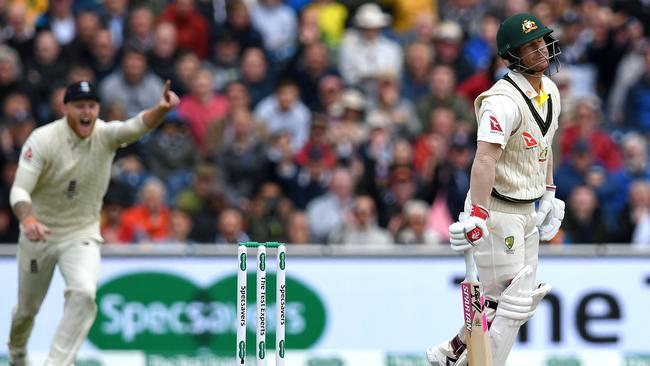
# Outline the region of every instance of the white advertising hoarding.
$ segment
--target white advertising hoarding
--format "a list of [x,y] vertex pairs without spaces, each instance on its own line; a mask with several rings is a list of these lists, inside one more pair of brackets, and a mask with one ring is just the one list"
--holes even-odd
[[[347,257],[292,257],[289,250],[287,265],[287,281],[295,282],[295,293],[291,293],[292,284],[288,282],[287,299],[287,345],[290,352],[293,344],[311,350],[380,350],[398,352],[418,352],[452,335],[461,326],[460,292],[454,282],[464,274],[461,257],[393,257],[371,258]],[[221,339],[221,335],[235,332],[235,288],[226,279],[235,278],[237,258],[215,257],[107,257],[103,259],[98,300],[98,317],[89,338],[82,349],[86,351],[110,348],[117,344],[120,349],[137,349],[167,342],[180,345],[185,343],[208,349]],[[527,326],[526,339],[515,346],[517,350],[529,351],[594,349],[630,352],[650,352],[650,337],[642,330],[644,324],[650,324],[650,258],[558,258],[542,258],[537,277],[553,285],[553,291]],[[29,345],[30,351],[46,351],[62,313],[64,284],[57,273],[39,315]],[[16,299],[16,268],[14,259],[3,256],[0,260],[2,300],[0,304],[0,344],[6,344],[11,311]],[[254,303],[249,303],[249,330],[254,331]],[[269,274],[274,272],[274,262],[269,260]],[[270,317],[269,331],[275,320]],[[271,300],[268,315],[273,314]]]

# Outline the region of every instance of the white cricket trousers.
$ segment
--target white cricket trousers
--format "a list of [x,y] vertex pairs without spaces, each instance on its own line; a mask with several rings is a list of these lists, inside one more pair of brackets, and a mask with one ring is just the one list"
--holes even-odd
[[527,265],[531,266],[536,273],[538,264],[539,242],[539,233],[536,226],[536,215],[533,203],[525,204],[516,204],[503,201],[492,197],[489,206],[489,217],[487,221],[489,236],[486,241],[474,250],[474,254],[478,273],[486,299],[497,300],[513,278]]
[[18,301],[13,313],[8,346],[12,355],[26,354],[27,343],[34,324],[34,319],[37,314],[50,285],[55,266],[57,264],[66,284],[64,295],[65,299],[63,316],[54,336],[45,366],[72,366],[76,356],[95,318],[96,312],[95,296],[97,288],[100,262],[100,244],[92,240],[81,240],[61,243],[41,242],[33,242],[21,237],[18,247],[17,259],[18,265]]

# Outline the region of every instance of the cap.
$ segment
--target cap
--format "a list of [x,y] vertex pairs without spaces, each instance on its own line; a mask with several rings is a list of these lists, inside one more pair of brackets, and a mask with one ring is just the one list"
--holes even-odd
[[85,99],[90,99],[99,102],[100,100],[99,96],[95,87],[93,84],[87,81],[80,81],[67,86],[64,97],[64,103]]
[[455,42],[460,42],[463,38],[463,33],[462,29],[459,24],[453,21],[444,21],[438,25],[435,31],[435,39],[442,41]]

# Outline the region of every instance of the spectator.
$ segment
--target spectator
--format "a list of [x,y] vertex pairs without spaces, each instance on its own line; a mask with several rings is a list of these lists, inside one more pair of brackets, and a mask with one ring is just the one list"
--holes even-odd
[[328,60],[328,50],[325,44],[320,42],[315,42],[306,46],[302,55],[302,62],[298,63],[294,69],[289,71],[292,77],[298,85],[302,100],[309,109],[324,112],[321,101],[319,99],[319,85],[322,79],[329,75],[337,75],[336,69],[330,66]]
[[365,108],[365,97],[358,89],[347,89],[342,92],[337,108],[341,110],[337,119],[329,126],[330,140],[336,144],[337,156],[344,158],[349,157],[367,138],[368,134],[368,130],[364,123],[363,117]]
[[[427,12],[419,12],[414,14],[414,18],[411,25],[400,34],[401,42],[406,48],[413,43],[433,44],[434,38],[434,31],[438,21],[434,11],[429,11]],[[403,3],[408,3],[405,1],[399,1]]]
[[309,160],[308,156],[313,153],[317,155],[324,165],[324,167],[329,169],[333,168],[336,163],[336,156],[333,147],[332,142],[329,138],[330,136],[328,132],[328,122],[325,116],[321,115],[314,115],[311,120],[311,124],[309,138],[300,150],[294,157],[296,162],[300,165],[304,165]]
[[179,244],[184,245],[194,243],[190,236],[193,227],[191,218],[186,212],[177,209],[173,209],[170,214],[170,225],[168,238],[166,240],[166,244]]
[[276,134],[281,132],[285,132],[289,134],[291,138],[291,145],[294,152],[298,151],[304,145],[308,138],[310,126],[310,110],[299,100],[299,91],[297,86],[292,80],[284,80],[277,85],[275,93],[262,100],[256,108],[254,113],[256,118],[262,123],[270,134]]
[[210,29],[207,21],[195,8],[195,0],[173,0],[165,9],[157,21],[162,22],[169,22],[173,24],[177,31],[177,37],[178,47],[192,52],[202,59],[208,58],[209,52],[209,41]]
[[255,7],[253,7],[250,14],[253,25],[262,35],[265,49],[269,54],[272,63],[280,63],[291,57],[295,51],[295,44],[297,37],[297,22],[296,13],[288,6],[283,4],[283,0],[260,0]]
[[638,81],[646,69],[644,57],[645,50],[650,46],[648,39],[644,37],[644,30],[643,25],[638,19],[632,18],[625,24],[625,29],[629,39],[630,44],[619,64],[615,74],[616,75],[607,103],[608,118],[617,126],[623,126],[625,113],[624,115],[625,98],[628,91],[633,84]]
[[274,84],[273,76],[268,71],[268,66],[265,55],[261,49],[257,48],[247,48],[242,55],[241,70],[241,81],[246,87],[250,97],[251,107],[255,107],[260,101],[268,96],[273,92]]
[[428,79],[433,63],[434,51],[432,47],[425,43],[419,42],[414,42],[407,46],[406,53],[405,68],[402,76],[400,93],[402,97],[411,101],[416,101],[427,94],[429,85]]
[[0,37],[6,45],[18,52],[21,60],[28,60],[33,56],[35,32],[31,22],[28,21],[28,9],[25,3],[19,2],[14,2],[9,5],[6,16],[6,20],[7,24],[4,28],[0,27]]
[[148,69],[146,55],[140,51],[133,49],[126,49],[122,57],[121,64],[121,68],[117,70],[105,78],[100,84],[100,93],[103,103],[108,104],[118,102],[125,106],[126,112],[128,118],[134,117],[138,112],[146,108],[146,106],[154,104],[163,89],[163,81]]
[[177,33],[175,28],[172,23],[163,22],[156,25],[153,33],[152,46],[148,54],[148,63],[155,74],[163,80],[172,80],[172,84],[179,84],[175,72],[175,66],[178,54],[177,49]]
[[367,3],[358,8],[353,21],[357,29],[347,31],[341,45],[339,53],[339,67],[346,84],[363,86],[365,84],[372,83],[372,79],[382,73],[390,72],[400,76],[402,69],[402,54],[400,46],[395,42],[381,35],[381,28],[390,24],[391,17],[383,13],[377,4]]
[[401,96],[399,92],[400,88],[397,75],[388,73],[377,76],[377,81],[378,87],[376,99],[369,104],[369,110],[385,114],[388,118],[390,122],[389,129],[390,133],[393,138],[403,138],[409,140],[414,140],[421,128],[420,123],[417,118],[414,107],[411,101]]
[[323,76],[320,80],[317,87],[317,106],[312,111],[323,113],[327,115],[334,115],[337,113],[336,109],[342,93],[343,87],[343,83],[340,77],[333,74]]
[[118,51],[113,42],[112,37],[109,31],[105,29],[101,29],[95,34],[91,42],[89,51],[90,55],[88,62],[94,73],[95,78],[99,82],[116,70],[118,66]]
[[436,64],[449,66],[454,70],[455,80],[462,82],[474,72],[474,67],[465,57],[462,52],[462,47],[464,35],[463,31],[457,23],[452,21],[445,21],[437,25],[435,32],[435,44]]
[[[135,197],[137,192],[140,192],[142,185],[150,178],[150,173],[146,169],[140,157],[133,153],[129,153],[121,157],[117,157],[114,163],[114,171],[112,172],[112,176],[115,181],[128,187],[130,191],[130,197]],[[127,205],[132,205],[134,201],[129,201]]]
[[244,0],[233,0],[227,2],[227,19],[220,31],[229,32],[233,34],[235,38],[239,40],[242,50],[252,48],[263,49],[263,41],[262,36],[258,30],[254,28],[252,24],[248,7]]
[[35,41],[34,58],[28,61],[24,72],[26,77],[26,81],[31,91],[31,96],[34,103],[35,111],[40,109],[49,102],[49,97],[54,86],[64,84],[69,69],[69,65],[61,56],[61,50],[59,45],[51,32],[47,31],[42,31],[36,37]]
[[633,84],[627,93],[625,109],[625,126],[631,129],[650,135],[650,45],[644,47],[643,54],[645,67],[645,71],[635,84]]
[[35,120],[32,114],[31,102],[26,94],[18,93],[12,93],[6,97],[4,104],[2,107],[2,112],[6,119],[2,125],[2,129],[0,132],[0,145],[2,149],[2,155],[12,161],[14,157],[20,156],[20,151],[25,141],[36,125]]
[[318,147],[311,147],[306,154],[304,161],[300,164],[292,164],[281,169],[277,173],[285,194],[297,209],[304,210],[312,200],[326,193],[331,175],[324,158],[322,149]]
[[163,182],[155,178],[149,178],[142,186],[139,192],[139,203],[125,210],[122,216],[122,221],[119,234],[119,240],[123,242],[130,243],[160,242],[165,240],[169,234],[170,215],[169,209],[164,202],[166,193]]
[[128,11],[128,4],[129,0],[103,0],[103,20],[111,34],[114,43],[117,48],[123,47]]
[[73,0],[58,0],[56,1],[50,1],[47,12],[38,17],[35,24],[37,30],[51,30],[60,45],[66,45],[71,42],[75,37],[76,29],[75,18],[73,12]]
[[318,18],[318,23],[322,37],[326,44],[332,48],[337,48],[341,41],[345,30],[345,25],[348,15],[348,9],[342,4],[333,0],[316,0],[307,6],[305,12],[315,10]]
[[341,244],[368,245],[387,245],[393,243],[393,239],[387,231],[378,227],[375,205],[372,199],[368,196],[358,196],[355,200],[350,217],[345,219],[344,223],[340,229],[331,233],[328,240],[329,243]]
[[241,61],[240,57],[241,53],[241,45],[238,39],[231,32],[223,31],[218,33],[214,43],[214,48],[211,61],[212,65],[210,68],[213,74],[215,89],[218,91],[223,91],[226,85],[239,79],[240,77],[239,65]]
[[285,226],[286,238],[284,242],[288,244],[308,244],[312,242],[310,237],[309,222],[307,217],[304,212],[300,211],[293,211],[290,215]]
[[206,153],[205,146],[205,137],[209,125],[215,123],[222,123],[222,119],[227,115],[229,108],[227,99],[223,96],[214,92],[214,82],[212,73],[208,69],[204,68],[198,71],[194,76],[191,86],[191,93],[182,97],[178,110],[179,115],[186,120],[190,131],[194,141],[194,146],[203,157]]
[[244,230],[243,218],[241,213],[234,209],[230,208],[222,211],[218,219],[218,226],[217,235],[215,241],[218,244],[236,244],[251,241],[248,235]]
[[590,186],[577,186],[570,193],[567,203],[567,211],[562,226],[564,229],[564,242],[574,244],[600,244],[606,242],[606,236],[598,204],[598,200],[594,191]]
[[7,45],[0,45],[0,105],[3,105],[6,97],[14,92],[22,92],[26,91],[25,85],[21,82],[22,66],[18,53]]
[[[603,185],[603,189],[599,190],[599,198],[601,198],[601,207],[604,214],[608,232],[615,236],[619,233],[632,233],[623,229],[618,224],[617,220],[620,216],[625,206],[629,202],[630,196],[630,188],[634,181],[640,180],[645,181],[650,181],[650,166],[648,163],[648,155],[647,140],[641,135],[634,132],[630,132],[624,136],[621,143],[623,159],[623,168],[608,175],[606,181]],[[621,241],[620,237],[617,241]]]
[[232,110],[237,110],[242,109],[249,110],[251,107],[251,101],[250,96],[246,87],[241,81],[234,81],[227,84],[224,89],[224,93],[227,99]]
[[629,210],[626,212],[630,221],[630,225],[621,227],[621,231],[623,234],[623,230],[630,229],[630,233],[632,234],[631,243],[637,245],[641,245],[646,246],[650,245],[650,184],[646,181],[640,180],[633,183],[630,190],[629,202],[630,206]]
[[174,71],[176,81],[180,90],[180,95],[183,96],[190,93],[192,83],[198,72],[202,66],[201,61],[195,53],[184,51],[177,56]]
[[128,19],[128,25],[126,34],[125,45],[128,47],[132,47],[147,52],[151,50],[153,45],[155,17],[151,9],[145,6],[139,6],[134,8],[129,12]]
[[230,201],[241,207],[247,207],[250,199],[254,194],[263,180],[267,162],[266,157],[266,147],[259,133],[259,128],[248,110],[244,109],[232,110],[230,121],[222,137],[222,148],[215,154],[214,158],[221,173],[223,188]]
[[[467,40],[462,48],[462,59],[469,61],[474,71],[479,71],[487,69],[492,62],[493,56],[497,56],[496,36],[500,21],[497,15],[491,12],[487,12],[482,15],[480,22],[480,33],[474,34],[471,38]],[[542,19],[543,24],[551,25],[548,23]],[[484,90],[489,89],[490,85]],[[464,79],[459,82],[462,83]]]
[[379,211],[379,226],[386,227],[394,237],[398,232],[403,223],[402,214],[406,202],[418,198],[419,184],[418,180],[411,167],[407,165],[396,165],[391,168],[389,181],[387,188],[380,192]]
[[404,225],[397,234],[396,239],[396,243],[401,244],[439,244],[441,240],[437,233],[427,228],[426,224],[429,211],[427,204],[423,201],[417,200],[411,200],[406,203],[403,209]]
[[309,221],[310,230],[313,239],[315,243],[326,243],[329,234],[334,231],[339,230],[342,226],[353,205],[354,182],[350,170],[343,168],[336,168],[333,172],[329,188],[327,193],[311,201],[307,206],[306,210]]
[[423,130],[426,130],[426,124],[430,119],[432,110],[441,106],[447,107],[452,109],[460,123],[466,124],[471,131],[476,131],[476,125],[473,121],[473,110],[467,100],[463,97],[455,93],[456,79],[452,68],[445,65],[436,65],[433,68],[429,78],[429,94],[419,99],[416,103],[416,110],[421,123],[423,124]]
[[71,43],[67,45],[63,52],[69,59],[76,60],[87,60],[90,56],[90,50],[94,37],[100,30],[102,26],[100,18],[96,12],[88,10],[84,10],[77,13],[75,26],[76,30],[75,37]]
[[600,111],[600,103],[598,99],[592,98],[582,98],[576,101],[573,111],[571,123],[563,129],[560,139],[560,153],[564,160],[568,157],[571,149],[579,139],[585,140],[588,144],[595,162],[603,166],[610,171],[615,171],[621,167],[621,160],[620,151],[618,147],[600,126],[602,122],[602,115]]
[[280,186],[273,182],[265,182],[260,186],[259,190],[250,204],[248,222],[247,226],[249,235],[257,241],[278,241],[285,237],[284,228],[284,223],[291,211],[291,206],[287,199],[282,196],[282,192]]
[[608,238],[608,242],[613,243],[627,243],[650,244],[650,232],[647,231],[650,227],[645,225],[650,224],[650,187],[647,181],[643,180],[636,180],[631,183],[627,193],[625,205],[619,213],[615,223],[617,230],[611,233]]
[[145,147],[147,164],[152,174],[165,182],[168,194],[169,202],[174,202],[176,194],[187,186],[191,175],[191,167],[194,166],[197,160],[197,155],[185,121],[176,113],[171,113],[166,118],[164,122],[146,142]]

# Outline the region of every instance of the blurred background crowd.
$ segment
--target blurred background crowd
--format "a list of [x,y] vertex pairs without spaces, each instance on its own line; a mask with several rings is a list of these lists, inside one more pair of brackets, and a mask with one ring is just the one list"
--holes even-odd
[[475,146],[474,98],[507,72],[496,55],[495,34],[502,19],[525,10],[538,16],[560,41],[562,69],[552,76],[562,92],[562,114],[554,153],[557,196],[568,204],[562,229],[551,244],[610,243],[650,243],[650,169],[648,158],[650,123],[650,7],[649,1],[565,0],[387,0],[379,2],[316,0],[44,0],[22,1],[0,0],[0,242],[16,243],[19,228],[7,200],[22,145],[32,130],[61,117],[65,85],[80,80],[92,80],[100,90],[103,120],[125,120],[157,102],[167,78],[181,98],[181,104],[157,130],[131,146],[118,150],[102,213],[102,233],[108,243],[232,243],[249,240],[297,243],[368,243],[389,245],[448,242],[447,229],[463,208]]

